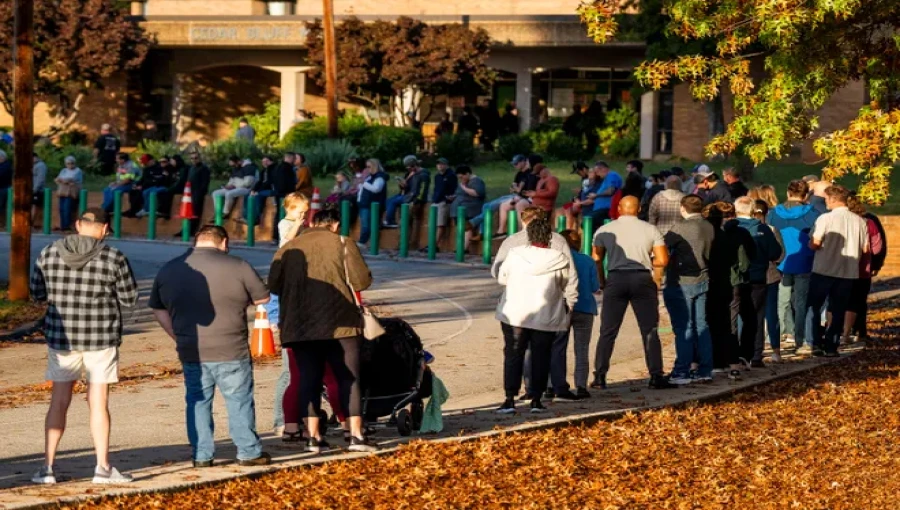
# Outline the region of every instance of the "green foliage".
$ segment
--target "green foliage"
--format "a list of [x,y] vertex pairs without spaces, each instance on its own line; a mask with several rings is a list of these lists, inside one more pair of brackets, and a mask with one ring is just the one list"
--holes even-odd
[[414,129],[390,126],[372,125],[360,139],[361,144],[360,153],[365,156],[378,159],[385,165],[389,165],[393,162],[402,159],[405,155],[416,154],[423,141],[423,137],[419,131]]
[[246,140],[227,139],[213,142],[200,149],[201,156],[203,160],[210,168],[214,175],[221,176],[227,176],[230,172],[230,168],[228,164],[229,157],[236,156],[242,159],[248,158],[254,161],[258,161],[263,155],[263,151],[255,144]]
[[131,155],[132,159],[137,162],[144,154],[148,154],[158,160],[161,156],[171,156],[183,153],[177,144],[169,142],[164,142],[148,140],[142,140]]
[[73,129],[60,134],[58,138],[58,143],[60,146],[81,145],[88,145],[88,136],[84,131]]
[[474,163],[477,153],[472,134],[465,133],[446,134],[436,139],[435,146],[435,151],[438,156],[447,158],[453,165]]
[[356,149],[351,145],[349,141],[341,139],[342,140],[321,140],[310,146],[297,150],[297,152],[303,153],[310,168],[314,175],[319,176],[325,176],[333,174],[347,167],[348,161],[358,155]]
[[498,151],[503,159],[509,161],[516,155],[530,155],[534,149],[534,143],[531,138],[526,134],[510,134],[500,137],[498,145]]
[[58,147],[48,143],[39,143],[35,145],[34,150],[48,167],[48,181],[52,179],[64,166],[64,159],[70,155],[75,157],[77,166],[82,169],[84,173],[95,173],[99,170],[99,166],[93,163],[93,153],[91,148],[83,145],[73,145]]
[[[281,147],[302,147],[310,145],[318,141],[327,139],[327,117],[319,116],[308,121],[295,124],[285,135],[281,142]],[[352,140],[361,140],[373,129],[381,126],[369,124],[365,117],[355,112],[345,112],[338,120],[338,129],[340,137]]]
[[[261,147],[272,147],[278,144],[279,140],[280,116],[280,103],[277,101],[270,101],[265,104],[263,113],[247,115],[244,116],[256,132],[255,143]],[[239,118],[232,119],[232,129],[235,133],[239,126]]]
[[600,148],[603,154],[617,158],[632,158],[638,155],[640,140],[640,119],[638,113],[628,104],[607,113],[605,126],[598,131],[600,138]]
[[[672,18],[665,31],[672,37],[702,43],[695,53],[678,52],[667,59],[646,61],[634,71],[641,84],[658,89],[680,81],[687,82],[695,99],[709,101],[719,98],[723,87],[729,87],[734,105],[734,118],[723,134],[714,137],[707,146],[707,154],[744,154],[757,165],[768,159],[781,159],[797,142],[816,137],[815,148],[830,161],[825,173],[836,178],[851,172],[860,175],[859,196],[873,204],[882,204],[888,197],[887,177],[897,156],[895,148],[900,125],[897,113],[900,109],[900,73],[896,73],[900,54],[900,4],[895,1],[842,0],[789,2],[778,0],[751,0],[739,2],[713,2],[702,0],[665,0],[660,10]],[[829,133],[819,129],[818,111],[835,93],[854,83],[865,83],[873,104],[862,110],[847,129]],[[612,39],[619,27],[616,17],[623,12],[623,5],[615,0],[594,0],[583,3],[579,11],[591,37],[601,44]],[[766,73],[750,73],[755,63],[761,63]]]
[[542,155],[549,160],[556,160],[571,161],[578,160],[584,157],[585,153],[581,140],[568,136],[560,129],[537,131],[532,131],[528,133],[533,143],[534,151]]

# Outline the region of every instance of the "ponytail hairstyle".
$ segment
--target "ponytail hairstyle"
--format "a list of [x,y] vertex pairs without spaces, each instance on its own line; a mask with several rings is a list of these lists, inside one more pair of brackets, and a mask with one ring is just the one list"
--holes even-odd
[[542,214],[538,214],[530,221],[526,227],[526,230],[529,241],[532,245],[550,246],[552,230],[547,213],[542,211]]

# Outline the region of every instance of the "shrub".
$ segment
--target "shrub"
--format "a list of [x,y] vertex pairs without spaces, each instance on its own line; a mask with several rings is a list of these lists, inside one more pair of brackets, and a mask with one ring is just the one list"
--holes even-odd
[[59,171],[64,167],[64,161],[67,156],[74,156],[76,159],[76,165],[86,173],[93,173],[99,171],[99,166],[94,163],[93,150],[89,147],[81,145],[70,145],[62,147],[57,147],[48,143],[39,143],[35,145],[34,150],[45,163],[48,168],[47,183],[51,182]]
[[63,147],[68,146],[74,146],[87,145],[89,141],[86,132],[79,130],[69,130],[59,135],[58,140],[58,145]]
[[[317,141],[327,139],[327,117],[320,116],[308,121],[295,124],[283,137],[281,143],[281,147],[304,147],[312,145]],[[338,128],[340,136],[351,141],[356,140],[362,140],[371,130],[382,126],[370,125],[364,116],[353,112],[347,112],[338,119]]]
[[600,150],[605,154],[612,157],[625,159],[637,156],[639,151],[640,137],[640,121],[638,113],[628,104],[607,113],[605,126],[597,131],[600,137]]
[[423,140],[422,134],[418,130],[400,127],[377,125],[372,125],[360,140],[361,145],[360,152],[367,157],[376,158],[386,165],[393,161],[401,159],[407,155],[416,153]]
[[567,135],[560,129],[557,129],[552,131],[532,131],[528,133],[534,144],[534,151],[543,155],[550,160],[560,160],[571,161],[581,159],[584,155],[585,151],[581,141]]
[[435,146],[436,154],[447,159],[454,165],[461,164],[469,164],[474,163],[477,152],[472,135],[468,133],[445,134],[436,140]]
[[263,152],[255,143],[245,140],[228,139],[213,142],[200,149],[201,155],[204,161],[210,168],[214,175],[220,176],[227,176],[230,172],[230,168],[228,164],[229,157],[236,156],[242,159],[248,158],[257,161],[262,157]]
[[148,154],[157,159],[163,156],[170,156],[183,153],[177,144],[169,142],[163,142],[148,140],[143,140],[138,145],[134,152],[131,154],[131,158],[137,162],[144,154]]
[[347,166],[348,161],[352,158],[357,157],[357,152],[347,139],[333,140],[327,139],[319,141],[312,145],[303,148],[299,148],[295,151],[303,153],[310,168],[314,175],[319,176],[325,176],[333,174]]
[[[256,133],[255,138],[255,143],[261,147],[271,147],[279,144],[280,114],[280,103],[277,101],[270,101],[265,104],[263,112],[259,114],[242,115],[254,129]],[[239,121],[241,117],[237,117],[232,120],[231,128],[234,134],[239,127]]]
[[534,149],[534,144],[532,140],[529,136],[522,134],[510,134],[501,137],[499,140],[498,150],[502,158],[506,160],[511,160],[516,154],[529,155]]

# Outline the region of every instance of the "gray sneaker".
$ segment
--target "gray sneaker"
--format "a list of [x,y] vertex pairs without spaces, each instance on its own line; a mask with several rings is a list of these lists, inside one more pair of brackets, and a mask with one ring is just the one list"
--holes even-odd
[[813,351],[812,347],[808,344],[804,344],[802,345],[796,349],[795,354],[798,355],[811,355]]
[[108,470],[100,466],[95,467],[95,473],[93,479],[93,483],[98,484],[122,484],[134,482],[133,476],[129,474],[124,474],[120,472],[114,467],[110,466]]
[[51,466],[42,466],[40,470],[33,475],[31,479],[32,482],[38,484],[56,484],[57,480],[54,472]]

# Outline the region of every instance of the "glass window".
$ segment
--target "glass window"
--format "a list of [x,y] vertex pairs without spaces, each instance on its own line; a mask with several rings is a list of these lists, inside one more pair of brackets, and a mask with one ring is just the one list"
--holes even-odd
[[657,127],[655,139],[655,152],[659,154],[672,154],[674,109],[674,100],[673,91],[665,89],[658,92],[657,105]]
[[267,4],[267,14],[273,16],[281,16],[290,15],[294,14],[294,2],[290,1],[269,1]]

